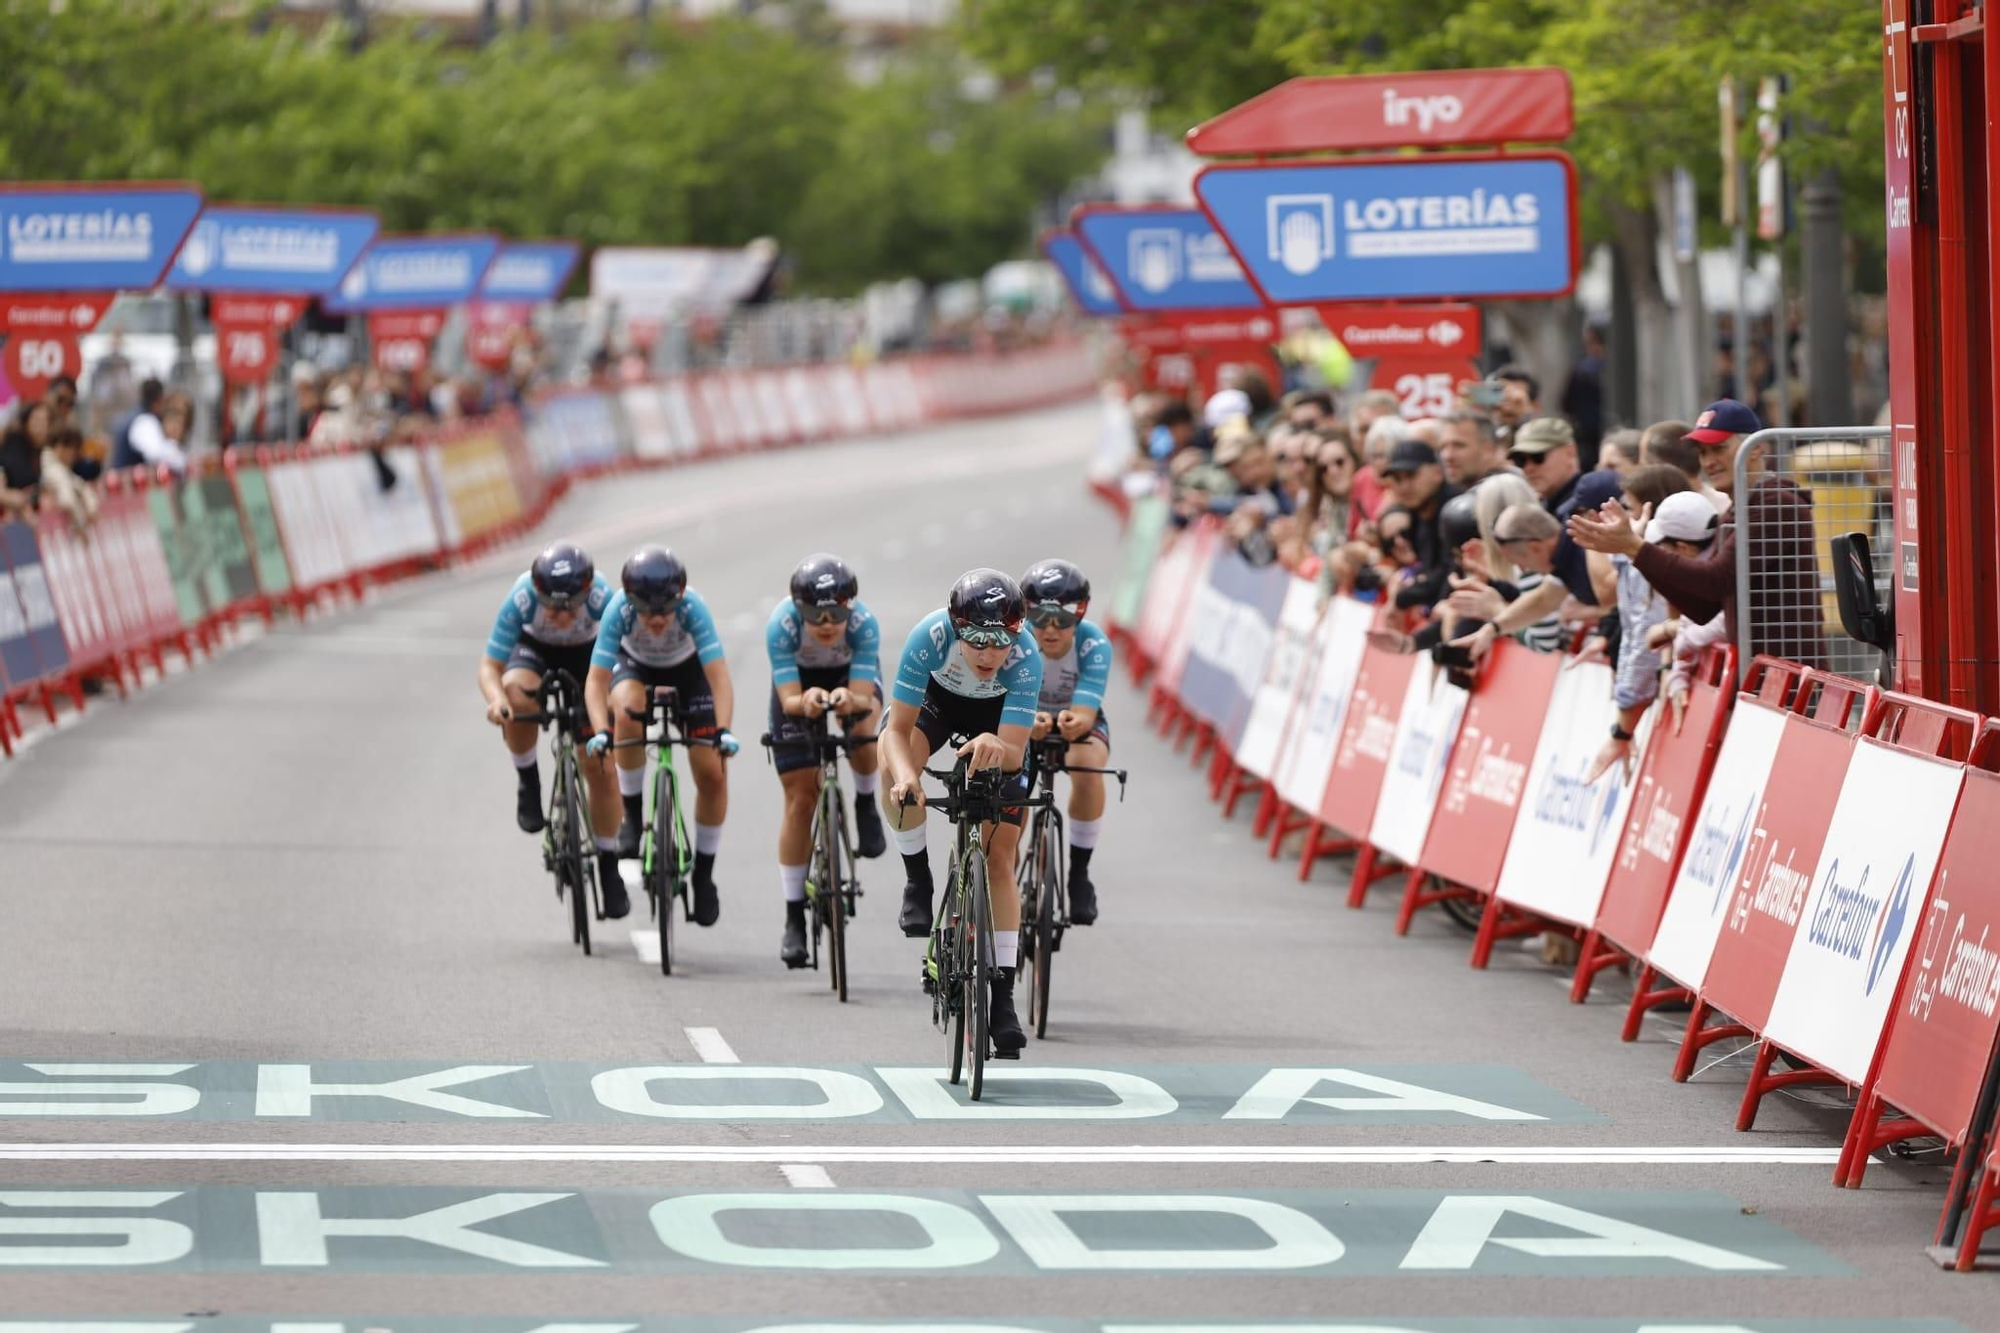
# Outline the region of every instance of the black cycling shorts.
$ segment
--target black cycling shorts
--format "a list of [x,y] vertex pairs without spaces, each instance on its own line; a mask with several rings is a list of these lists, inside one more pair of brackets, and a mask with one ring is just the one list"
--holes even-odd
[[524,635],[518,639],[503,667],[503,672],[521,669],[531,671],[545,679],[555,670],[567,671],[581,688],[588,675],[593,644],[589,642],[571,645],[549,645]]
[[[1005,695],[974,699],[948,691],[933,678],[927,684],[924,701],[919,710],[917,728],[929,743],[935,767],[948,768],[955,759],[955,752],[948,747],[952,736],[959,735],[968,739],[990,732],[997,732],[1005,703]],[[1024,821],[1021,807],[1011,806],[1002,810],[1002,821],[1017,826]],[[1013,776],[1009,783],[1010,791],[1026,797],[1028,777],[1024,772]]]
[[703,666],[695,654],[672,667],[657,667],[633,660],[620,648],[612,676],[613,688],[627,681],[638,681],[649,690],[661,687],[672,687],[678,692],[677,714],[685,734],[692,738],[709,738],[720,732],[713,694]]
[[[780,775],[816,766],[818,759],[811,742],[812,728],[809,719],[783,713],[776,686],[771,689],[768,713],[768,729],[773,741],[771,752],[774,766]],[[815,688],[831,691],[845,686],[849,679],[848,668],[844,667],[800,668],[800,690]],[[846,734],[849,725],[841,723],[841,731]]]

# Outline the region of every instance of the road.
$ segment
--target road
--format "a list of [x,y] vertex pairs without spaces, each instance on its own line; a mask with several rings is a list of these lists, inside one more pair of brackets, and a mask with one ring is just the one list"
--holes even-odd
[[[1050,1033],[977,1110],[943,1090],[914,947],[893,929],[899,867],[872,862],[852,943],[853,1003],[776,961],[781,911],[773,858],[778,786],[753,747],[733,763],[718,926],[677,936],[685,968],[664,979],[631,938],[646,922],[602,923],[597,957],[576,952],[531,842],[511,826],[512,776],[474,690],[474,666],[495,606],[533,548],[527,542],[492,559],[393,588],[362,607],[276,630],[48,738],[0,769],[0,1081],[0,1329],[139,1328],[457,1330],[729,1328],[818,1320],[967,1320],[1019,1328],[1296,1319],[1404,1329],[1993,1328],[1994,1278],[1944,1275],[1924,1253],[1942,1193],[1936,1158],[1877,1166],[1857,1193],[1827,1183],[1844,1117],[1816,1094],[1772,1098],[1754,1134],[1734,1133],[1741,1060],[1673,1085],[1671,1019],[1620,1045],[1621,980],[1578,1008],[1533,955],[1509,950],[1483,975],[1465,967],[1468,938],[1440,916],[1396,940],[1386,897],[1349,913],[1339,861],[1303,885],[1207,803],[1198,777],[1140,725],[1144,701],[1121,677],[1107,704],[1117,759],[1135,774],[1097,855],[1104,916],[1064,945]],[[963,567],[1072,557],[1110,589],[1119,549],[1114,523],[1081,485],[1098,409],[1079,407],[603,480],[572,493],[536,539],[579,538],[610,571],[642,540],[672,543],[719,617],[738,685],[737,732],[755,742],[767,686],[761,625],[796,558],[815,547],[846,555],[894,645]]]

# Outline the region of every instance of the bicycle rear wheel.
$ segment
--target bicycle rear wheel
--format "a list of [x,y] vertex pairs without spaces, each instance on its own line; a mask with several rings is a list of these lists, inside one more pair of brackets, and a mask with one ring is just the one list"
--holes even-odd
[[839,786],[834,785],[823,800],[819,832],[819,850],[823,877],[815,881],[821,911],[827,924],[830,983],[840,1002],[845,1003],[848,998],[848,982],[845,952],[844,919],[844,896],[848,887],[844,879],[841,854],[843,813]]
[[983,848],[976,848],[969,867],[968,902],[965,931],[970,955],[965,974],[966,1043],[970,1059],[969,1097],[976,1102],[982,1095],[984,1070],[989,1048],[988,1022],[989,988],[989,962],[993,949],[986,867]]
[[1026,924],[1030,934],[1030,947],[1026,952],[1029,971],[1028,986],[1029,1022],[1037,1039],[1045,1037],[1056,937],[1056,921],[1060,907],[1059,888],[1058,832],[1055,820],[1045,811],[1038,813],[1033,855],[1030,865],[1035,901],[1034,918]]
[[966,1048],[966,1016],[962,978],[966,965],[966,930],[963,914],[959,910],[958,867],[955,861],[948,874],[943,920],[933,935],[939,973],[936,980],[938,991],[936,1003],[942,1006],[946,1020],[943,1025],[951,1042],[951,1061],[950,1082],[957,1086],[963,1077]]
[[673,911],[679,872],[679,848],[676,841],[674,816],[677,808],[677,793],[670,764],[663,761],[655,774],[652,869],[649,887],[655,906],[662,975],[672,974]]
[[585,813],[581,792],[581,782],[573,748],[565,747],[559,770],[560,802],[563,830],[558,846],[559,858],[566,868],[571,890],[571,911],[574,942],[580,944],[587,957],[591,954],[590,918],[593,906],[594,864],[585,856],[582,841]]

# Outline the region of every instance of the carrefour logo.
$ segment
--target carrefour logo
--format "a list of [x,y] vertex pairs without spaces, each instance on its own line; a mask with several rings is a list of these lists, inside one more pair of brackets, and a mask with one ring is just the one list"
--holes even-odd
[[1906,924],[1914,885],[1914,853],[1908,856],[1893,888],[1885,899],[1866,891],[1872,867],[1864,865],[1853,883],[1842,883],[1838,858],[1829,867],[1821,886],[1819,905],[1809,925],[1808,942],[1854,962],[1867,958],[1864,994],[1870,994],[1887,971]]
[[1752,808],[1747,804],[1732,835],[1728,825],[1730,809],[1726,806],[1700,820],[1692,834],[1684,863],[1684,872],[1695,882],[1714,891],[1711,914],[1718,912],[1741,864],[1751,829]]
[[1886,970],[1908,919],[1914,884],[1914,852],[1906,860],[1876,930],[1864,992],[1870,995]]

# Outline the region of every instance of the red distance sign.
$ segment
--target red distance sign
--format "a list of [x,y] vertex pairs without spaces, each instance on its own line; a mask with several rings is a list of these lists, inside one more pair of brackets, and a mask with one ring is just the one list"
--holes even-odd
[[467,355],[476,363],[490,370],[503,371],[508,367],[521,332],[530,323],[533,307],[528,302],[472,302],[467,309]]
[[211,298],[210,317],[216,329],[218,361],[224,383],[233,386],[256,384],[269,379],[277,354],[277,331],[295,322],[303,312],[305,299],[292,297],[232,296]]
[[1458,382],[1480,377],[1476,365],[1468,359],[1411,358],[1398,354],[1379,357],[1372,366],[1368,388],[1386,389],[1396,395],[1400,415],[1407,420],[1441,417],[1455,410]]
[[429,367],[432,344],[444,324],[445,314],[439,310],[371,311],[366,318],[375,367],[386,372],[417,373]]
[[1313,307],[1325,327],[1357,358],[1371,356],[1470,358],[1478,356],[1483,348],[1483,329],[1480,308],[1469,304],[1447,304],[1402,306],[1323,304]]
[[1545,67],[1294,78],[1212,119],[1187,133],[1187,146],[1198,155],[1221,156],[1521,142],[1559,142],[1569,137],[1575,125],[1570,75],[1563,68]]
[[21,397],[30,401],[44,396],[51,381],[60,376],[80,377],[83,369],[78,339],[97,325],[113,298],[111,293],[51,293],[0,297],[0,333],[5,336],[4,365],[7,378]]

